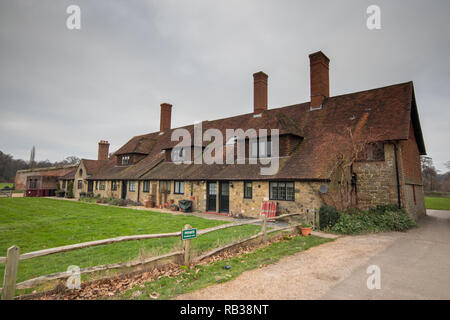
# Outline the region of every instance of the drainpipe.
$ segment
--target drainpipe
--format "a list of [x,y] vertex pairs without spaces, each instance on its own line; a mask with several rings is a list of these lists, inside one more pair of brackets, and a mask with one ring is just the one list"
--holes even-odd
[[401,208],[402,206],[401,202],[400,185],[399,171],[398,164],[398,150],[397,143],[395,142],[393,143],[394,147],[395,165],[396,173],[397,191],[398,204],[398,208]]

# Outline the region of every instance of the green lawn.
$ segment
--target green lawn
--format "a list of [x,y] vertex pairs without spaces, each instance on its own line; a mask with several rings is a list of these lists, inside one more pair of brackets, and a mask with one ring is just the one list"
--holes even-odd
[[425,196],[425,204],[427,209],[444,210],[450,210],[450,198],[444,197],[433,197]]
[[[145,283],[144,289],[138,286],[128,291],[119,298],[128,299],[149,299],[150,294],[154,292],[159,294],[158,299],[168,299],[181,294],[191,292],[206,287],[210,285],[227,281],[235,278],[247,270],[253,269],[279,261],[282,257],[306,250],[311,247],[319,245],[333,240],[311,236],[307,237],[297,236],[292,238],[286,238],[280,242],[276,242],[239,257],[235,257],[231,259],[218,261],[207,265],[200,265],[183,273],[176,277],[164,277],[155,281]],[[225,265],[229,265],[231,268],[225,270]]]
[[[180,231],[185,224],[202,229],[228,223],[223,221],[202,219],[197,217],[160,213],[78,202],[38,198],[0,198],[0,256],[5,256],[7,248],[13,245],[19,246],[21,253],[88,241],[128,235],[163,233]],[[153,255],[173,251],[181,245],[181,241],[177,238],[166,238],[126,242],[94,247],[32,259],[20,261],[17,281],[20,282],[38,276],[56,272],[66,271],[68,266],[76,265],[82,268],[110,263],[129,261],[141,255]],[[248,225],[210,233],[192,241],[192,250],[199,252],[204,251],[215,247],[219,244],[250,236],[260,231],[260,226]],[[0,265],[0,285],[3,281],[4,265]]]

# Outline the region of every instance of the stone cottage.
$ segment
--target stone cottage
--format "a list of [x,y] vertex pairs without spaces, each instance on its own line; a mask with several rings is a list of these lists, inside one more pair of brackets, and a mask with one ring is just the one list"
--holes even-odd
[[271,200],[278,202],[278,214],[289,212],[302,212],[309,216],[317,211],[324,202],[339,201],[364,209],[382,204],[394,204],[404,209],[415,219],[425,214],[424,197],[420,167],[420,155],[426,154],[412,82],[331,97],[329,93],[329,59],[321,52],[310,54],[310,101],[277,108],[268,109],[268,76],[262,72],[254,73],[254,104],[252,112],[228,118],[201,122],[202,134],[211,129],[219,130],[225,137],[227,129],[257,130],[266,129],[270,132],[276,132],[279,148],[277,158],[279,162],[278,170],[273,175],[262,175],[261,170],[265,165],[260,162],[249,161],[254,157],[269,159],[275,157],[272,141],[273,137],[262,139],[248,136],[240,137],[223,142],[223,152],[227,153],[241,141],[245,146],[245,154],[235,154],[233,158],[241,160],[231,164],[215,164],[196,163],[193,155],[206,152],[211,142],[192,143],[179,147],[178,141],[171,141],[175,129],[184,129],[192,134],[195,130],[194,125],[171,129],[172,104],[163,103],[161,107],[159,131],[133,137],[109,158],[109,144],[105,141],[99,142],[99,156],[97,160],[82,160],[74,176],[74,193],[77,198],[83,192],[108,197],[130,199],[142,203],[149,199],[156,207],[171,201],[191,200],[195,211],[254,216],[259,216],[262,201]]

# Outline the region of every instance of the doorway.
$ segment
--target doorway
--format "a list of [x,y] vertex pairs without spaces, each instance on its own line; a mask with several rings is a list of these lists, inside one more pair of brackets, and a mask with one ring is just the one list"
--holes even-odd
[[221,181],[219,184],[219,191],[220,195],[219,202],[219,212],[222,213],[229,213],[229,182],[227,181]]
[[122,181],[122,187],[121,198],[125,200],[127,195],[127,183],[126,181]]
[[206,211],[212,212],[216,212],[217,191],[217,183],[215,182],[207,182],[207,198]]

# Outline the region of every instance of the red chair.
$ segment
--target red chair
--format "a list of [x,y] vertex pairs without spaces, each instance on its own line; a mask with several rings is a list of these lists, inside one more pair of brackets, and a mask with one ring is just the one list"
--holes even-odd
[[[261,205],[261,211],[260,215],[266,215],[267,218],[275,217],[277,213],[277,202],[273,201],[263,201]],[[271,222],[272,222],[276,220],[271,220]]]

